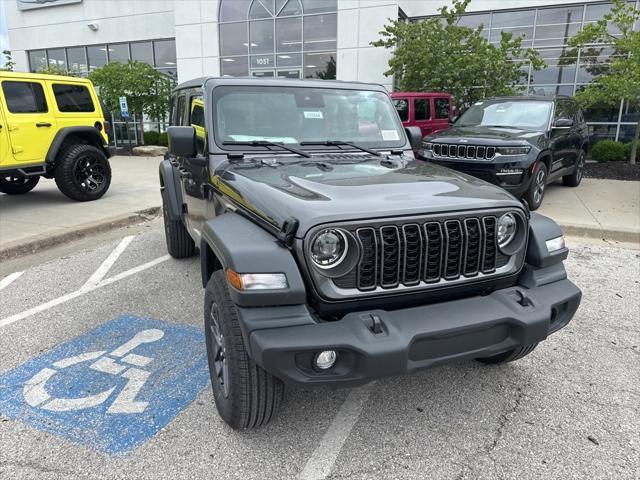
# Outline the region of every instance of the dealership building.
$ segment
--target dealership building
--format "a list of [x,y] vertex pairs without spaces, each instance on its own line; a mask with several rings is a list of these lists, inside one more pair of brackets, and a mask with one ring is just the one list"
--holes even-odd
[[[380,83],[392,90],[393,79],[384,75],[392,52],[370,46],[389,19],[416,21],[435,15],[444,0],[80,0],[4,0],[4,6],[15,70],[35,71],[51,64],[83,75],[111,61],[137,60],[149,63],[159,70],[182,81],[205,75],[338,79]],[[524,86],[527,93],[571,95],[593,80],[590,65],[611,62],[611,47],[579,53],[568,59],[566,54],[566,41],[586,24],[600,19],[611,7],[610,3],[599,1],[564,2],[553,0],[472,0],[461,23],[473,27],[483,24],[488,41],[498,41],[502,30],[525,35],[524,45],[537,49],[548,65],[543,71],[531,71]],[[619,107],[596,109],[586,115],[595,138],[623,139],[632,137],[638,111],[621,101]]]

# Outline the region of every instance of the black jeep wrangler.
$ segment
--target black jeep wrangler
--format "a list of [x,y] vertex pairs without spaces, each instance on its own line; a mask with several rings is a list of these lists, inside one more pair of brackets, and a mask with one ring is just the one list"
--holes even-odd
[[581,183],[588,146],[588,128],[578,104],[573,98],[564,96],[522,96],[492,98],[477,102],[468,109],[454,124],[451,128],[426,137],[418,154],[419,158],[461,171],[500,186],[518,198],[523,197],[531,210],[535,210],[541,205],[547,184],[560,178],[566,186],[576,187]]
[[168,158],[159,165],[168,252],[179,259],[199,253],[205,297],[204,318],[210,371],[216,406],[223,419],[234,428],[250,428],[268,423],[281,400],[284,384],[311,385],[352,385],[463,359],[475,359],[491,364],[513,361],[530,353],[538,343],[569,323],[580,303],[581,291],[568,279],[563,264],[568,252],[559,225],[546,217],[530,213],[525,206],[503,190],[478,179],[429,163],[415,160],[412,151],[421,143],[419,129],[403,130],[397,114],[383,86],[343,82],[270,79],[203,78],[179,85],[174,92]]

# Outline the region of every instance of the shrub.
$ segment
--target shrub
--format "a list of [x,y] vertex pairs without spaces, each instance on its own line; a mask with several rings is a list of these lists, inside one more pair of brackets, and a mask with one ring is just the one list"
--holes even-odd
[[164,133],[159,133],[158,138],[158,145],[163,146],[168,146],[168,137],[166,132],[162,132]]
[[623,161],[629,157],[630,147],[628,150],[625,144],[611,140],[601,140],[592,147],[591,154],[592,159],[601,163],[613,161]]
[[144,141],[145,145],[158,145],[159,137],[159,133],[155,131],[148,131],[144,132]]
[[625,159],[626,161],[630,161],[631,156],[632,142],[626,142],[628,143],[624,143],[624,149]]

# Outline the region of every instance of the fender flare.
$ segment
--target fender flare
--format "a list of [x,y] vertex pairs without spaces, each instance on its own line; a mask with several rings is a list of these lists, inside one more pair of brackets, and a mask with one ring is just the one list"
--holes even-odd
[[242,291],[229,286],[231,298],[239,306],[247,307],[266,306],[301,305],[306,303],[306,288],[297,263],[291,251],[278,242],[274,236],[259,226],[237,213],[227,213],[206,222],[202,231],[201,244],[201,264],[204,287],[215,269],[230,269],[238,273],[285,273],[288,284],[287,288],[275,290],[264,290]]
[[168,206],[168,217],[174,221],[182,219],[182,207],[183,201],[182,196],[182,192],[179,185],[179,178],[176,174],[175,169],[167,158],[159,163],[160,190],[162,196]]
[[46,156],[46,162],[50,163],[54,162],[66,138],[71,135],[75,134],[79,134],[84,137],[89,137],[92,141],[91,143],[100,148],[108,158],[110,155],[108,147],[105,143],[99,131],[95,127],[87,126],[75,126],[73,127],[65,127],[58,130],[55,137],[50,146]]

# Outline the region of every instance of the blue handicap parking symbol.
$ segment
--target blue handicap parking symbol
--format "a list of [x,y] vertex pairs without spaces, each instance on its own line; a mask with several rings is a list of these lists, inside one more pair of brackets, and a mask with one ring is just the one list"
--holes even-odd
[[36,428],[63,436],[75,442],[87,445],[107,453],[122,453],[143,443],[171,421],[182,410],[193,401],[209,382],[204,336],[200,328],[173,324],[151,319],[132,316],[121,316],[57,347],[0,376],[0,414],[23,422]]

